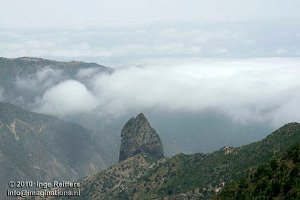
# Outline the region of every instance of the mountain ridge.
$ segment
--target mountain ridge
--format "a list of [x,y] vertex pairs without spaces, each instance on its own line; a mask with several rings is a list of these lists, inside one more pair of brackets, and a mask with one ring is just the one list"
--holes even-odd
[[38,66],[36,65],[38,64],[42,66],[53,65],[57,65],[61,66],[70,64],[74,66],[76,66],[82,64],[87,67],[97,67],[102,68],[111,72],[112,68],[92,62],[76,61],[73,60],[69,61],[63,61],[53,60],[36,57],[22,57],[12,58],[0,57],[0,61],[1,65],[0,66],[2,67],[6,65],[14,63],[17,65],[19,65],[23,63],[21,62],[26,62],[22,64],[27,64],[27,65],[31,63],[33,67],[34,66]]
[[[295,122],[284,125],[261,141],[256,142],[236,148],[230,147],[224,147],[215,152],[206,154],[198,153],[189,155],[181,154],[176,155],[170,158],[164,158],[156,161],[144,159],[147,164],[140,165],[141,169],[131,175],[129,179],[120,176],[124,171],[134,171],[135,166],[127,165],[128,159],[93,176],[95,178],[87,177],[82,183],[82,193],[85,199],[182,199],[210,199],[224,187],[228,182],[244,177],[249,169],[256,167],[274,157],[279,155],[296,142],[300,140],[300,124]],[[130,158],[131,162],[136,159],[140,159],[139,155]],[[107,186],[103,180],[109,180],[109,186]]]
[[248,171],[247,176],[229,183],[215,196],[214,200],[231,199],[268,199],[272,197],[274,199],[299,199],[300,195],[300,143],[299,143],[292,146],[286,151],[281,155],[272,159],[266,163],[264,163],[256,168],[252,169]]

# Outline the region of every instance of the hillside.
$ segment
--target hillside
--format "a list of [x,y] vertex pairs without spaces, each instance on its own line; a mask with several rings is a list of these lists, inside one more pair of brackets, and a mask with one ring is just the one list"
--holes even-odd
[[282,155],[277,158],[275,158],[268,162],[259,166],[253,170],[250,170],[245,178],[235,181],[225,186],[223,190],[217,196],[214,200],[230,199],[235,200],[244,199],[248,200],[255,199],[276,199],[280,200],[291,199],[300,199],[300,143],[291,147]]
[[93,141],[92,132],[74,123],[67,122],[54,117],[30,112],[8,103],[0,102],[0,167],[1,171],[0,176],[1,183],[0,184],[1,195],[5,194],[8,182],[12,180],[30,180],[34,181],[69,180],[76,180],[80,178],[96,172],[107,167],[107,161],[109,158],[103,150]]
[[[88,177],[82,182],[82,192],[83,196],[79,199],[171,199],[211,199],[214,194],[222,189],[224,185],[232,180],[238,179],[245,176],[248,170],[268,161],[274,157],[279,155],[295,143],[300,140],[300,124],[296,123],[291,123],[282,127],[261,141],[253,143],[237,148],[225,147],[211,154],[202,154],[200,153],[189,155],[180,154],[170,158],[164,158],[156,162],[150,159],[142,159],[143,164],[133,165],[129,163],[140,163],[141,156],[133,157],[107,169],[94,176]],[[138,165],[141,169],[137,168]]]

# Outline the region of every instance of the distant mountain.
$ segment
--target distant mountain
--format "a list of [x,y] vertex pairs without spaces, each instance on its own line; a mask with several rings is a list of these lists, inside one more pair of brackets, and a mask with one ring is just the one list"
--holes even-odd
[[3,199],[7,189],[9,181],[24,181],[29,180],[33,181],[72,180],[76,180],[80,178],[96,172],[107,167],[106,161],[110,159],[94,140],[92,132],[84,128],[77,124],[64,121],[57,118],[27,111],[8,103],[0,102],[0,181],[1,199]]
[[224,187],[228,183],[232,181],[246,176],[248,170],[258,166],[281,154],[294,144],[300,141],[300,123],[290,123],[277,130],[263,140],[236,148],[230,147],[225,147],[215,152],[208,154],[204,154],[198,153],[190,155],[180,154],[170,158],[164,158],[156,161],[147,155],[141,154],[136,155],[95,175],[90,176],[83,180],[82,185],[82,195],[79,199],[210,199]]
[[11,78],[16,76],[20,76],[32,74],[36,73],[37,71],[47,67],[55,69],[59,69],[63,70],[70,76],[74,76],[77,72],[80,69],[93,68],[97,68],[104,72],[113,72],[112,68],[107,67],[94,63],[87,63],[79,61],[63,62],[56,61],[39,58],[30,57],[8,58],[0,57],[0,76],[2,81],[2,78]]
[[163,148],[161,140],[159,136],[156,132],[150,125],[143,113],[140,113],[136,118],[132,118],[127,122],[123,128],[121,133],[121,137],[122,137],[120,150],[119,161],[123,161],[140,153],[147,154],[156,159],[164,158]]
[[76,80],[79,79],[78,74],[79,70],[90,69],[94,69],[94,73],[112,73],[114,69],[93,63],[88,63],[76,61],[66,62],[62,62],[50,60],[39,58],[25,57],[15,58],[6,58],[0,57],[0,88],[4,89],[5,93],[6,101],[9,101],[19,106],[29,108],[27,104],[32,104],[37,96],[43,94],[49,87],[62,80],[72,79]]
[[239,180],[234,181],[224,187],[220,193],[213,199],[217,200],[230,199],[234,200],[247,199],[276,199],[280,200],[293,199],[300,199],[300,145],[299,143],[289,148],[283,155],[282,155],[277,158],[275,158],[268,162],[259,166],[253,170],[249,171],[246,177]]

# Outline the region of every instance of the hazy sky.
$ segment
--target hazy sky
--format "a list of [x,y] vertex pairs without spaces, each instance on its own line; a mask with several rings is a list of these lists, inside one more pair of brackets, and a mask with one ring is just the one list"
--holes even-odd
[[206,0],[113,0],[108,1],[98,0],[28,0],[24,1],[20,0],[0,0],[0,24],[20,23],[39,24],[53,24],[70,23],[83,24],[87,22],[112,21],[120,22],[136,20],[140,21],[165,20],[214,20],[267,19],[300,19],[300,0]]
[[0,56],[7,57],[20,57],[24,56],[48,58],[58,60],[80,60],[90,62],[95,62],[112,67],[136,65],[141,65],[145,61],[160,59],[212,58],[274,57],[298,57],[300,53],[300,14],[299,10],[300,4],[299,0],[175,0],[129,0],[125,1],[117,0],[106,1],[96,0],[81,1],[77,0],[0,0]]
[[172,59],[217,58],[241,58],[274,57],[296,57],[300,56],[300,20],[284,21],[265,21],[259,22],[255,21],[241,22],[171,22],[128,25],[88,25],[76,26],[72,25],[68,26],[32,27],[28,26],[20,27],[7,27],[3,26],[0,32],[0,56],[7,57],[19,57],[26,56],[47,58],[57,60],[79,60],[89,62],[94,62],[114,68],[120,66],[142,65],[146,62],[161,59]]

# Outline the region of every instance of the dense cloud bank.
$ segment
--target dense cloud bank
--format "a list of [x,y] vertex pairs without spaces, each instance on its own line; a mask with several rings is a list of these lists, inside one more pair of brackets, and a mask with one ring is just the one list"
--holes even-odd
[[61,116],[78,115],[82,113],[96,113],[99,117],[114,118],[119,117],[129,112],[139,111],[152,109],[161,110],[192,112],[200,112],[207,109],[214,109],[224,113],[236,121],[242,122],[251,121],[271,121],[273,125],[277,126],[290,121],[300,121],[299,107],[300,95],[300,58],[270,58],[268,59],[224,59],[182,60],[173,61],[167,60],[159,60],[155,62],[149,62],[139,67],[132,67],[117,69],[113,74],[103,74],[94,69],[88,69],[80,70],[74,79],[67,79],[58,71],[47,69],[39,72],[28,79],[19,79],[17,83],[18,87],[24,86],[23,90],[44,90],[35,97],[34,107],[36,111]]
[[4,89],[0,87],[0,101],[3,101],[5,99],[4,96]]

